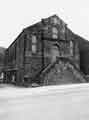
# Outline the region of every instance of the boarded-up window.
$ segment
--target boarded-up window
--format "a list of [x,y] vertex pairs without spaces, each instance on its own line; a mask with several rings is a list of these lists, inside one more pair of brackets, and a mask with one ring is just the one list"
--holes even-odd
[[25,52],[25,56],[31,56],[31,48],[32,50],[31,46],[32,42],[31,44],[31,35],[30,34],[26,34],[24,37],[25,41],[24,40]]
[[32,53],[36,53],[37,49],[37,39],[35,35],[33,35],[32,38]]
[[53,19],[54,24],[57,24],[58,22],[58,20],[55,16]]
[[55,25],[59,24],[60,26],[60,19],[59,18],[55,16],[56,17],[52,17],[51,19],[51,23]]
[[31,49],[31,43],[30,36],[31,35],[27,34],[25,36],[25,44],[24,42],[25,46],[25,50],[27,51],[30,51]]
[[51,56],[51,62],[55,62],[57,57],[59,57],[59,51],[57,46],[56,45],[52,45],[51,50],[51,54],[50,52]]
[[62,21],[61,20],[60,29],[60,38],[61,40],[65,40],[66,38],[65,39],[66,35],[65,37],[66,26],[64,22]]
[[70,54],[73,55],[73,43],[74,42],[70,41]]
[[58,31],[56,27],[53,27],[52,30],[52,37],[53,39],[57,39],[58,37]]

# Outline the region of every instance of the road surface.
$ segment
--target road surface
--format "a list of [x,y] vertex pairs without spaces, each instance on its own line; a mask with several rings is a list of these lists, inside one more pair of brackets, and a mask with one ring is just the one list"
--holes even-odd
[[78,84],[74,85],[70,85],[52,86],[45,87],[31,88],[16,88],[11,86],[2,88],[0,88],[0,120],[89,120],[89,84]]

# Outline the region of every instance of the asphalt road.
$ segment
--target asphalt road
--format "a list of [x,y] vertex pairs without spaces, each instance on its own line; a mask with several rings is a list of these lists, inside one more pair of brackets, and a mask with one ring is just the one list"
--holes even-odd
[[81,84],[77,85],[68,85],[44,87],[34,88],[16,88],[11,86],[3,87],[5,88],[0,88],[0,120],[89,120],[89,84]]

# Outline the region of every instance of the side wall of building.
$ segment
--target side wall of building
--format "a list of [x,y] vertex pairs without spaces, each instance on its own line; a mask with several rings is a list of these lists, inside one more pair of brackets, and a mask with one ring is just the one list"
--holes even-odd
[[23,77],[22,77],[24,74],[24,69],[23,64],[24,66],[23,62],[24,64],[24,32],[22,32],[17,38],[8,48],[6,51],[5,56],[5,71],[4,69],[5,76],[4,81],[7,82],[16,82],[18,85],[21,81],[22,79],[23,81]]

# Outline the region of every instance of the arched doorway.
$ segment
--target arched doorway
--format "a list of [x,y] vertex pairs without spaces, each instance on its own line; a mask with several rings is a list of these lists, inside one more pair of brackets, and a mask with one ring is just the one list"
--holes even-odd
[[53,44],[51,48],[51,61],[52,63],[56,61],[56,60],[59,56],[59,51],[58,44]]

